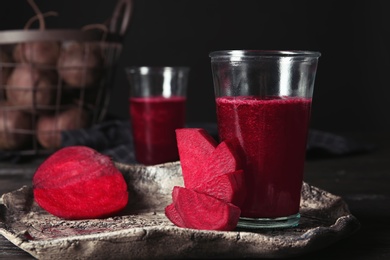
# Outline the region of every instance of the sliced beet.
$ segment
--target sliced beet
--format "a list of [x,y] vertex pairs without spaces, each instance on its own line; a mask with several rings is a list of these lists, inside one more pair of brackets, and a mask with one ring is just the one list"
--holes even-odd
[[207,174],[204,177],[203,182],[207,182],[214,178],[214,177],[241,169],[241,164],[238,156],[233,146],[226,141],[222,141],[216,148],[212,153],[210,157],[206,161],[204,170]]
[[194,191],[206,194],[214,197],[233,204],[239,207],[242,206],[245,199],[245,195],[244,174],[243,170],[238,170],[236,171],[220,175],[215,177],[209,181],[202,184],[195,188],[194,187]]
[[186,226],[180,215],[177,211],[175,205],[174,205],[179,195],[179,190],[178,186],[175,186],[172,191],[172,200],[174,201],[165,208],[165,214],[172,223],[179,227],[186,227]]
[[210,135],[203,129],[199,128],[181,128],[176,130],[176,137],[182,171],[185,186],[194,187],[199,183],[199,179],[202,179],[202,176],[197,176],[197,174],[200,174],[199,170],[214,151],[218,144],[214,138]]
[[215,140],[203,129],[197,128],[185,128],[176,130],[177,141],[184,182],[184,187],[174,186],[172,193],[173,202],[165,208],[166,215],[176,226],[196,229],[225,231],[232,230],[237,226],[241,211],[239,207],[242,205],[245,198],[245,192],[243,170],[241,170],[241,163],[234,147],[226,141],[217,144]]
[[180,215],[177,211],[175,207],[174,203],[170,203],[165,209],[165,214],[170,221],[174,224],[179,227],[181,227],[185,228],[186,226]]
[[187,228],[206,230],[230,231],[236,228],[241,212],[240,208],[232,204],[208,195],[185,188],[175,186],[174,191],[176,188],[177,196],[175,197],[174,204],[176,209]]
[[218,145],[206,160],[197,162],[197,168],[193,168],[194,173],[190,175],[195,177],[191,182],[187,182],[185,186],[187,188],[193,189],[209,181],[218,176],[241,169],[241,164],[238,156],[232,145],[225,141],[223,141]]

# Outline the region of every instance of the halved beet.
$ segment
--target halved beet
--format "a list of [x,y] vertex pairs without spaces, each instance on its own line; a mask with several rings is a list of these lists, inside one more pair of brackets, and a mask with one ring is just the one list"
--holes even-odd
[[195,191],[209,195],[222,200],[233,204],[239,207],[241,207],[245,199],[246,192],[245,191],[244,178],[244,174],[243,170],[239,170],[221,175],[215,177],[209,181],[204,183],[193,189]]
[[116,215],[120,211],[127,205],[128,197],[127,189],[122,175],[116,174],[108,174],[95,177],[74,182],[64,183],[62,187],[45,187],[41,185],[38,187],[34,187],[34,199],[40,206],[48,212],[56,216],[66,219],[79,219],[102,218]]
[[203,129],[199,128],[181,128],[176,130],[176,137],[182,171],[185,186],[192,187],[197,186],[199,179],[203,179],[202,176],[198,176],[196,175],[203,166],[206,161],[211,155],[217,146],[217,141]]
[[185,188],[176,186],[173,192],[178,194],[174,198],[173,204],[184,223],[187,228],[206,230],[230,231],[235,229],[237,225],[241,212],[240,208],[232,204],[208,195]]
[[47,158],[37,169],[32,179],[33,187],[34,199],[43,209],[56,216],[66,219],[77,219],[100,218],[114,215],[124,208],[127,204],[128,198],[127,184],[121,172],[116,168],[114,164],[108,156],[101,154],[95,150],[85,146],[68,146],[57,151]]

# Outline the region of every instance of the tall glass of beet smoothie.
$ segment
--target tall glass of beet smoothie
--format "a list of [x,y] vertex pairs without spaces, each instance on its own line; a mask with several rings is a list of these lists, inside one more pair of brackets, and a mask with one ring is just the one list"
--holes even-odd
[[247,195],[246,201],[241,209],[241,216],[238,226],[244,228],[277,228],[298,226],[300,217],[299,210],[305,158],[307,136],[309,124],[313,90],[318,61],[321,53],[305,51],[271,51],[249,50],[234,50],[232,51],[217,51],[210,53],[213,78],[216,101],[218,130],[220,141],[229,140],[235,144],[243,162]]
[[185,120],[186,93],[189,70],[187,67],[131,67],[125,69],[130,85],[129,109],[136,160],[140,163],[146,165],[152,165],[174,161],[179,159],[175,133],[175,129],[184,127]]

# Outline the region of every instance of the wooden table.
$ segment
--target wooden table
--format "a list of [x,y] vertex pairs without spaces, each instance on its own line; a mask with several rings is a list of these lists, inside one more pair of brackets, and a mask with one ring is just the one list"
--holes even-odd
[[[376,149],[369,153],[333,158],[323,158],[307,161],[305,172],[305,181],[313,185],[340,196],[348,203],[351,212],[361,223],[361,228],[357,233],[322,250],[300,257],[299,259],[367,259],[373,260],[390,259],[390,133],[379,134],[351,135],[358,141],[370,142],[377,145]],[[0,194],[14,190],[31,183],[33,173],[42,160],[42,157],[32,162],[21,164],[0,163]],[[34,258],[12,244],[2,236],[0,236],[0,258],[7,259],[32,259]]]

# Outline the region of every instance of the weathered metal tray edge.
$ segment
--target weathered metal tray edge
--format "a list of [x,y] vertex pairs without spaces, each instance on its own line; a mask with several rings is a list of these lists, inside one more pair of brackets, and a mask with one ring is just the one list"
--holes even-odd
[[1,210],[0,233],[14,244],[38,259],[84,259],[88,258],[101,259],[197,258],[281,258],[302,255],[328,246],[351,235],[359,229],[360,223],[349,211],[347,204],[340,197],[303,182],[301,206],[301,221],[298,227],[280,230],[276,229],[255,231],[241,230],[225,232],[188,229],[175,227],[164,215],[164,208],[171,200],[171,193],[173,186],[183,186],[180,162],[151,166],[116,164],[125,176],[132,199],[123,214],[112,218],[75,221],[62,220],[45,212],[33,201],[31,187],[24,186],[20,189],[3,195],[0,200]]

